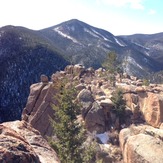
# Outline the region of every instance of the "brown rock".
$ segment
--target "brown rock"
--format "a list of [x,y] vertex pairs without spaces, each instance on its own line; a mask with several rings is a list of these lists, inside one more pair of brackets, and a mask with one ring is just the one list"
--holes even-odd
[[137,88],[136,86],[135,92],[139,93],[140,92],[145,92],[145,91],[144,87],[138,86]]
[[160,128],[161,129],[163,130],[163,123],[161,123]]
[[163,134],[163,130],[161,130],[146,126],[142,126],[134,127],[133,125],[133,127],[126,129],[121,130],[119,137],[120,145],[122,150],[124,161],[124,163],[148,163],[162,163],[163,157],[162,153],[163,151],[163,140],[162,142]]
[[112,101],[111,100],[107,98],[108,99],[102,100],[99,102],[100,106],[104,107],[105,108],[111,109],[114,105]]
[[106,128],[104,111],[103,110],[99,105],[97,102],[94,102],[91,109],[90,109],[85,118],[85,120],[86,128],[91,132],[96,131],[97,133],[101,133],[105,132]]
[[161,95],[152,93],[150,92],[148,92],[147,97],[143,100],[144,104],[143,102],[144,105],[140,105],[142,106],[140,107],[145,119],[147,123],[154,127],[159,127],[160,125],[163,121],[163,97]]
[[147,135],[140,134],[133,137],[130,137],[126,145],[126,151],[128,151],[126,160],[130,163],[135,162],[139,163],[138,162],[155,163],[161,163],[163,159],[163,156],[162,158],[161,154],[163,151],[163,149],[160,147],[163,146],[163,144],[160,140],[159,142],[152,137]]
[[80,75],[85,69],[83,65],[78,64],[76,65],[72,66],[74,65],[70,65],[66,66],[65,70],[64,71],[68,74],[74,74],[76,76]]
[[127,73],[123,73],[123,77],[129,79],[130,79],[130,77]]
[[[140,118],[144,120],[149,124],[154,127],[159,127],[160,125],[163,121],[163,98],[161,93],[154,93],[149,91],[143,87],[137,87],[133,93],[132,92],[128,92],[124,94],[124,97],[126,101],[127,106],[131,109],[133,113],[139,113],[134,117]],[[141,115],[142,113],[142,117]],[[135,118],[134,120],[136,120]]]
[[135,109],[135,104],[136,106],[139,105],[139,98],[138,94],[130,93],[126,93],[125,92],[124,97],[126,101],[126,105],[132,110],[133,113]]
[[124,93],[131,93],[135,92],[135,89],[136,87],[132,85],[124,85],[126,84],[122,85],[122,84],[118,86],[118,87],[123,89]]
[[77,97],[77,99],[81,102],[89,102],[87,101],[92,102],[94,101],[94,99],[90,90],[86,89],[84,89],[80,91]]
[[135,81],[139,79],[138,78],[134,76],[130,76],[131,80]]
[[86,89],[84,89],[80,91],[77,97],[77,100],[81,103],[82,107],[81,110],[82,108],[82,116],[84,120],[88,112],[91,108],[94,101],[94,99],[92,95],[90,90]]
[[155,87],[151,90],[155,92],[159,92],[163,91],[163,87],[159,86]]
[[100,68],[96,70],[95,73],[97,76],[103,75],[101,74],[105,71],[104,70],[103,68]]
[[73,65],[70,65],[66,66],[64,70],[65,72],[65,73],[69,74],[73,74],[73,70],[74,66]]
[[66,76],[66,73],[63,71],[57,71],[56,73],[52,74],[51,78],[52,82],[56,82],[57,80],[62,78]]
[[82,83],[78,84],[76,87],[75,85],[76,90],[80,91],[86,88],[87,87],[83,84]]
[[50,117],[52,117],[53,119],[54,114],[54,110],[52,109],[52,105],[56,103],[54,96],[56,92],[55,91],[54,86],[52,83],[44,84],[38,83],[31,86],[30,93],[25,109],[23,111],[22,115],[22,119],[28,122],[29,123],[42,134],[42,136],[46,137],[47,136],[51,136],[53,131],[51,125],[50,121]]
[[2,123],[0,126],[0,162],[13,163],[19,163],[17,162],[24,163],[59,163],[59,161],[55,152],[48,144],[46,140],[42,138],[42,137],[38,131],[34,129],[28,124],[24,121],[13,121],[15,122],[10,122]]
[[148,85],[152,88],[157,87],[157,84],[153,84],[151,83]]
[[99,98],[101,96],[106,96],[105,92],[103,91],[105,90],[103,90],[97,86],[94,86],[94,84],[91,88],[91,93],[92,93],[94,97]]
[[135,82],[136,86],[142,86],[144,84],[141,82],[136,82],[136,84]]
[[95,71],[93,67],[91,67],[86,70],[92,75],[96,72]]
[[125,84],[130,85],[131,84],[131,80],[127,78],[121,80],[123,84],[124,82]]

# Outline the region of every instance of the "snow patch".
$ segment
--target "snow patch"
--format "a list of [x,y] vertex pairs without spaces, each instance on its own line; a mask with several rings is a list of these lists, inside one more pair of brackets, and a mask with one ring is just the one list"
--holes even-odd
[[118,44],[123,47],[127,46],[121,43],[120,42],[117,38],[114,37],[115,40],[117,44]]
[[2,35],[6,32],[2,31],[0,33],[0,37],[2,37]]
[[147,52],[144,53],[148,56],[149,56],[151,55]]
[[85,28],[84,27],[84,31],[95,37],[99,38],[99,36],[98,36],[91,31]]
[[143,70],[143,67],[137,63],[136,62],[132,57],[128,56],[127,59],[128,62],[138,67]]
[[120,83],[116,82],[116,86],[126,86],[128,84],[124,83]]
[[111,41],[109,40],[105,37],[93,29],[90,29],[99,36],[100,36],[106,41]]
[[96,134],[96,137],[100,139],[100,140],[103,144],[107,144],[109,140],[109,137],[107,132],[100,134]]
[[102,45],[106,47],[106,48],[110,48],[112,47],[108,44],[103,43]]
[[104,147],[108,149],[112,146],[109,144],[104,144]]
[[150,48],[148,48],[135,42],[133,42],[134,44],[138,46],[147,50],[150,50]]
[[76,39],[66,34],[59,30],[61,29],[59,27],[55,27],[57,28],[54,28],[54,32],[55,31],[62,36],[73,41],[75,43],[81,44],[76,40]]

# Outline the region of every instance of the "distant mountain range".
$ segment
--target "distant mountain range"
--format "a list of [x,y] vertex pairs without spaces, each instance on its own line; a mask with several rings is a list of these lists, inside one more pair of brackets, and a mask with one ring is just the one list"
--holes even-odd
[[163,50],[163,33],[156,34],[150,35],[140,35],[140,34],[128,36],[115,36],[109,32],[102,29],[97,28],[75,19],[68,21],[52,27],[39,31],[42,35],[50,41],[54,46],[62,51],[62,52],[71,62],[84,64],[87,67],[91,66],[96,68],[100,67],[102,62],[104,61],[107,54],[111,51],[115,51],[118,55],[119,58],[123,64],[123,68],[128,74],[137,76],[142,77],[148,75],[149,73],[158,71],[163,69],[162,61],[161,63],[160,60],[163,56],[162,54]]
[[156,72],[163,70],[163,33],[161,33],[150,35],[137,34],[128,36],[116,36],[105,30],[97,28],[75,19],[38,31],[31,30],[23,27],[7,26],[0,28],[0,121],[7,121],[15,119],[19,119],[23,108],[25,105],[29,91],[29,86],[33,83],[38,82],[41,74],[45,74],[49,76],[54,72],[62,69],[68,64],[72,63],[74,64],[79,63],[89,67],[91,66],[95,68],[100,67],[106,56],[111,51],[115,51],[117,54],[123,65],[124,71],[131,75],[134,75],[139,77],[143,77]]

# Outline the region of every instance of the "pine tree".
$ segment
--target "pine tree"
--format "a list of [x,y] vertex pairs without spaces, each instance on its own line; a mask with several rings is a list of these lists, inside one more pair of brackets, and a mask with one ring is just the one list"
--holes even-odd
[[56,121],[52,120],[55,134],[57,138],[57,141],[51,140],[50,143],[57,153],[62,163],[81,163],[85,162],[84,159],[87,163],[90,159],[92,159],[94,153],[94,149],[90,148],[88,152],[90,156],[86,155],[85,155],[87,150],[83,145],[86,139],[86,132],[82,124],[77,123],[77,115],[79,115],[80,111],[80,106],[79,104],[75,102],[76,94],[76,92],[73,86],[70,88],[65,89],[65,84],[62,82],[61,84],[57,85],[59,92],[55,98],[56,98],[58,102],[57,106],[54,106],[55,114],[55,120]]
[[119,118],[120,124],[124,123],[125,118],[125,114],[126,102],[123,97],[123,90],[118,88],[113,94],[112,98],[111,99],[114,105],[114,109],[113,109],[117,117]]
[[122,73],[122,67],[119,61],[118,60],[117,56],[115,52],[109,52],[108,55],[107,55],[105,60],[103,64],[102,65],[103,68],[105,68],[107,73],[110,73],[108,74],[107,74],[109,78],[109,79],[113,86],[115,86],[115,82],[116,78],[115,77],[116,73]]
[[107,55],[105,60],[103,64],[102,63],[102,67],[103,67],[108,71],[110,72],[108,73],[113,73],[114,74],[118,72],[121,72],[122,70],[120,63],[118,60],[116,53],[113,51],[112,51],[107,54],[109,55]]

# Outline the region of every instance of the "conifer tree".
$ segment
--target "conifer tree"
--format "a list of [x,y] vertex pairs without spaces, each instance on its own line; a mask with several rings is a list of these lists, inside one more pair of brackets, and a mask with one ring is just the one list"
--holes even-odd
[[105,61],[103,62],[102,67],[103,67],[108,71],[110,72],[108,73],[113,73],[114,74],[118,72],[121,72],[122,70],[120,63],[118,60],[117,55],[114,51],[111,51],[111,53],[110,51],[106,57]]
[[120,62],[118,60],[116,53],[112,51],[111,53],[110,51],[106,57],[105,61],[103,62],[102,67],[106,69],[106,70],[109,74],[107,75],[109,75],[109,79],[113,86],[115,86],[115,79],[116,81],[115,77],[116,73],[122,73],[122,68]]
[[65,88],[65,86],[64,82],[61,82],[61,83],[57,85],[59,92],[55,98],[57,99],[57,106],[54,106],[55,114],[55,120],[56,121],[52,120],[55,134],[57,138],[57,141],[51,140],[50,143],[57,153],[62,163],[79,163],[90,162],[88,161],[92,159],[94,153],[94,149],[90,148],[88,151],[83,145],[86,139],[86,132],[82,124],[77,123],[77,115],[79,115],[80,111],[80,105],[76,102],[75,101],[76,96],[76,92],[73,86],[70,88]]
[[115,92],[114,92],[112,97],[111,99],[114,105],[114,111],[117,116],[118,117],[121,124],[124,123],[125,118],[125,114],[126,102],[123,97],[123,90],[119,88],[117,88]]

